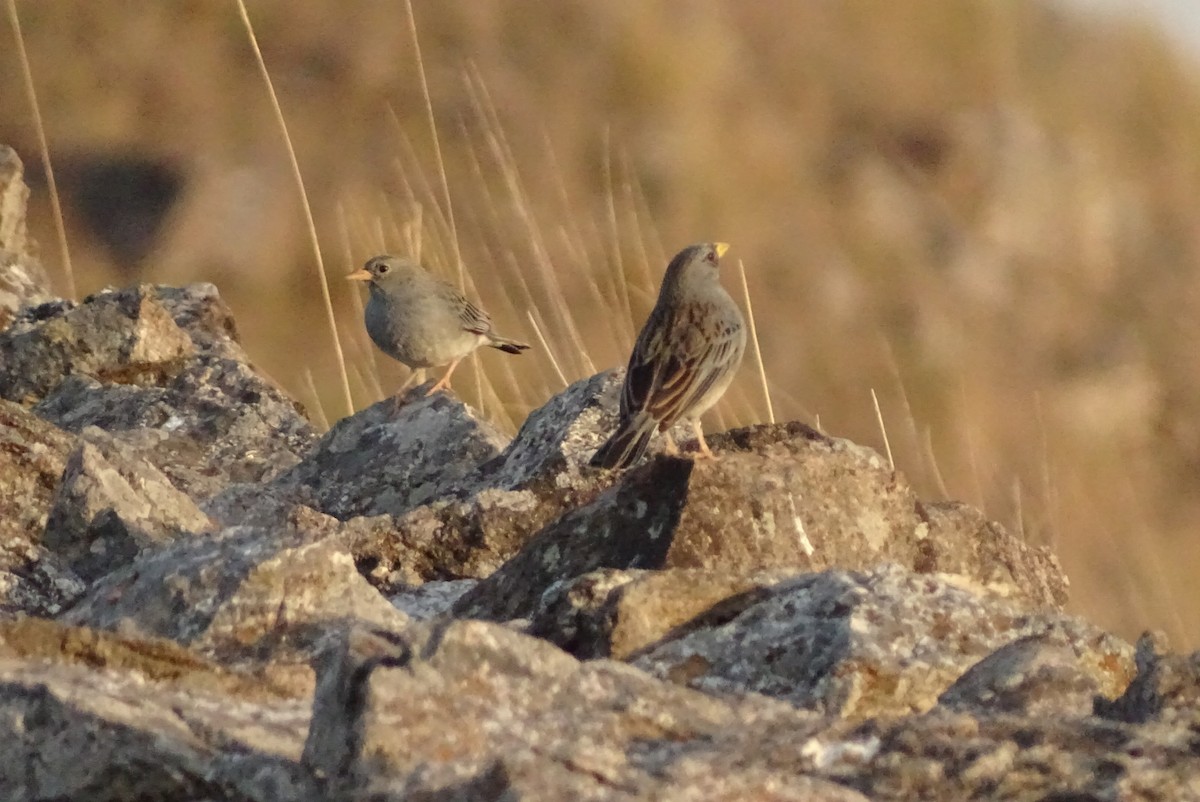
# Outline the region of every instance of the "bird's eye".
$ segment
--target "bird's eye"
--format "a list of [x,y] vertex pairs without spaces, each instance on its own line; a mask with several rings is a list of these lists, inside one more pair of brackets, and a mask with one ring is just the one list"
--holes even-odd
[[709,250],[706,255],[705,259],[709,262],[715,264],[717,260],[717,253],[713,250]]
[[389,265],[385,263],[382,263],[377,266],[377,270],[378,274],[382,275],[387,273],[390,269]]

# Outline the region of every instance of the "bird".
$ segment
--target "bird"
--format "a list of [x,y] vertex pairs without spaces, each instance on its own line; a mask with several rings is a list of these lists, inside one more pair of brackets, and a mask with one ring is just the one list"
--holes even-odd
[[[706,441],[698,418],[718,401],[729,386],[743,358],[746,344],[745,323],[740,309],[719,282],[719,260],[729,247],[726,243],[698,243],[681,250],[670,262],[665,272],[658,298],[634,345],[621,391],[617,429],[593,456],[590,465],[613,469],[628,467],[641,459],[656,431],[667,432],[678,420],[690,418],[702,458],[715,458]],[[676,451],[668,433],[668,453]]]
[[531,346],[499,335],[493,331],[490,316],[451,285],[435,277],[419,264],[408,258],[382,254],[369,259],[362,268],[346,276],[347,280],[368,282],[369,298],[364,311],[365,328],[375,345],[387,355],[414,370],[448,365],[446,373],[426,391],[427,396],[449,387],[450,378],[459,363],[482,344],[513,354],[519,354]]

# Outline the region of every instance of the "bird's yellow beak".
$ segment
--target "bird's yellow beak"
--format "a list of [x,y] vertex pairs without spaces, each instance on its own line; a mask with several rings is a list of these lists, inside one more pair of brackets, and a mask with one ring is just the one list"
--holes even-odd
[[719,242],[714,244],[715,251],[718,257],[722,257],[730,247],[728,243]]
[[372,277],[370,273],[364,268],[360,268],[360,269],[344,277],[346,280],[359,281],[370,281]]

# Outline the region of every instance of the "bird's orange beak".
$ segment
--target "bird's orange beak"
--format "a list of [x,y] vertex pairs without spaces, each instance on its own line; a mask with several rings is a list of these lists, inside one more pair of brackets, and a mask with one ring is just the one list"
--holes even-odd
[[360,269],[345,276],[345,280],[360,281],[370,281],[372,277],[370,273],[364,268],[360,268]]
[[718,258],[722,257],[731,246],[727,243],[719,242],[713,244]]

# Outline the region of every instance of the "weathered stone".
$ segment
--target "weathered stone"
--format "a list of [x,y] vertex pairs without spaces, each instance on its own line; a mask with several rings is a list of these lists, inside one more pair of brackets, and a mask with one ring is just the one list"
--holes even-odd
[[529,633],[549,640],[579,658],[611,657],[625,660],[639,651],[699,629],[727,621],[766,596],[766,589],[790,575],[770,572],[745,576],[698,569],[669,569],[661,571],[618,571],[609,569],[592,572],[551,586],[543,595],[531,618]]
[[0,798],[14,802],[51,799],[125,800],[156,799],[318,800],[324,798],[297,762],[309,717],[308,700],[241,698],[227,687],[205,690],[150,683],[140,674],[97,671],[85,665],[48,665],[42,662],[0,659]]
[[396,399],[387,399],[338,422],[298,463],[265,489],[268,494],[292,495],[300,488],[313,507],[340,519],[387,514],[400,514],[438,498],[480,464],[498,455],[508,439],[454,396],[443,392],[426,397],[423,386],[410,391],[398,407]]
[[10,147],[0,144],[0,330],[5,329],[22,306],[40,304],[52,300],[48,279],[40,263],[31,253],[33,249],[27,233],[26,220],[26,205],[30,193],[24,181],[24,167],[16,152]]
[[66,559],[74,571],[85,580],[91,581],[131,562],[143,549],[166,543],[188,533],[198,533],[211,529],[211,522],[189,497],[177,490],[167,477],[125,444],[97,428],[91,427],[84,430],[67,462],[63,477],[56,494],[43,541],[44,545]]
[[414,620],[426,620],[446,614],[461,595],[477,584],[477,580],[431,581],[392,596],[390,600],[393,606]]
[[0,337],[0,391],[5,399],[34,404],[50,393],[67,376],[82,375],[117,384],[166,384],[197,354],[191,339],[174,321],[151,287],[140,287],[130,291],[108,292],[89,297],[81,304],[56,314],[44,315],[38,307],[18,317]]
[[382,626],[402,626],[407,620],[361,577],[343,543],[334,520],[300,507],[286,528],[232,527],[210,537],[184,540],[138,557],[131,565],[106,576],[64,617],[68,623],[168,638],[208,654],[269,658],[271,649],[283,639],[292,638],[304,652],[307,635],[315,627],[342,620],[359,621]]
[[1110,702],[1103,699],[1097,699],[1096,714],[1117,720],[1135,723],[1163,720],[1191,728],[1193,732],[1200,726],[1200,651],[1188,655],[1160,655],[1160,642],[1164,638],[1147,633],[1138,640],[1136,657],[1137,674],[1121,697]]
[[92,424],[140,449],[145,459],[165,473],[179,489],[197,499],[207,498],[231,482],[265,480],[293,465],[316,437],[297,405],[248,365],[227,310],[210,284],[179,289],[145,286],[93,295],[77,306],[65,303],[25,309],[9,330],[0,333],[0,397],[37,403],[34,413],[74,433]]
[[[766,597],[727,622],[701,629],[665,643],[638,657],[633,663],[662,678],[712,693],[760,693],[785,699],[798,706],[850,718],[925,712],[965,670],[1006,643],[1032,636],[1069,644],[1082,655],[1080,663],[1100,691],[1116,695],[1132,675],[1131,647],[1061,613],[1028,613],[1010,601],[952,583],[950,576],[913,574],[891,566],[864,574],[836,571],[801,576],[768,589]],[[1069,694],[1062,706],[1077,705],[1077,689],[1073,684],[1058,688]],[[1042,700],[1042,708],[1054,707],[1054,700]]]
[[[736,722],[789,727],[795,735],[813,731],[820,721],[763,699],[719,700],[660,683],[622,664],[603,661],[581,664],[548,644],[481,622],[452,622],[443,626],[416,625],[400,636],[390,632],[363,632],[332,645],[321,661],[312,724],[303,762],[335,788],[394,793],[400,799],[465,787],[497,790],[515,798],[534,800],[732,799],[745,798],[859,800],[860,795],[812,777],[773,772],[729,742]],[[746,763],[699,771],[699,764],[721,753],[724,746],[739,752]],[[774,796],[755,797],[770,788]]]
[[71,437],[36,417],[17,404],[0,400],[0,618],[17,614],[54,615],[84,591],[84,585],[62,559],[45,548],[41,541],[55,493],[71,444]]
[[316,436],[310,425],[298,412],[295,405],[247,364],[223,358],[204,358],[191,362],[165,387],[103,384],[89,377],[73,376],[60,383],[53,393],[33,409],[37,414],[67,430],[76,432],[93,425],[123,441],[170,478],[174,485],[197,501],[209,498],[233,482],[261,482],[294,465]]
[[40,540],[49,512],[56,487],[62,474],[71,444],[71,437],[36,417],[18,405],[0,399],[0,539],[20,538],[32,542]]
[[1056,605],[1064,599],[1065,580],[1050,552],[1030,546],[998,529],[985,545],[978,544],[976,529],[941,528],[939,542],[933,542],[919,501],[900,475],[891,471],[877,453],[843,440],[830,439],[801,424],[753,427],[709,438],[722,457],[713,463],[683,458],[659,457],[622,475],[619,484],[543,528],[520,553],[463,598],[454,609],[459,615],[497,620],[529,616],[544,591],[553,583],[601,568],[700,568],[745,575],[768,569],[791,569],[796,573],[830,567],[865,568],[892,561],[921,571],[956,571],[980,583],[1004,585],[1004,591],[1032,606]]
[[357,563],[373,584],[389,595],[426,581],[487,577],[521,549],[540,528],[595,494],[597,485],[603,486],[603,478],[593,478],[590,484],[582,479],[577,485],[566,483],[561,487],[548,482],[513,491],[483,489],[467,500],[441,499],[402,515],[351,519],[344,530]]
[[1020,638],[994,651],[969,669],[940,696],[939,705],[953,710],[972,710],[981,714],[1015,713],[1033,716],[1058,715],[1090,715],[1097,694],[1113,697],[1128,683],[1128,647],[1102,632],[1090,640],[1076,641],[1078,633],[1066,628],[1059,628]]

